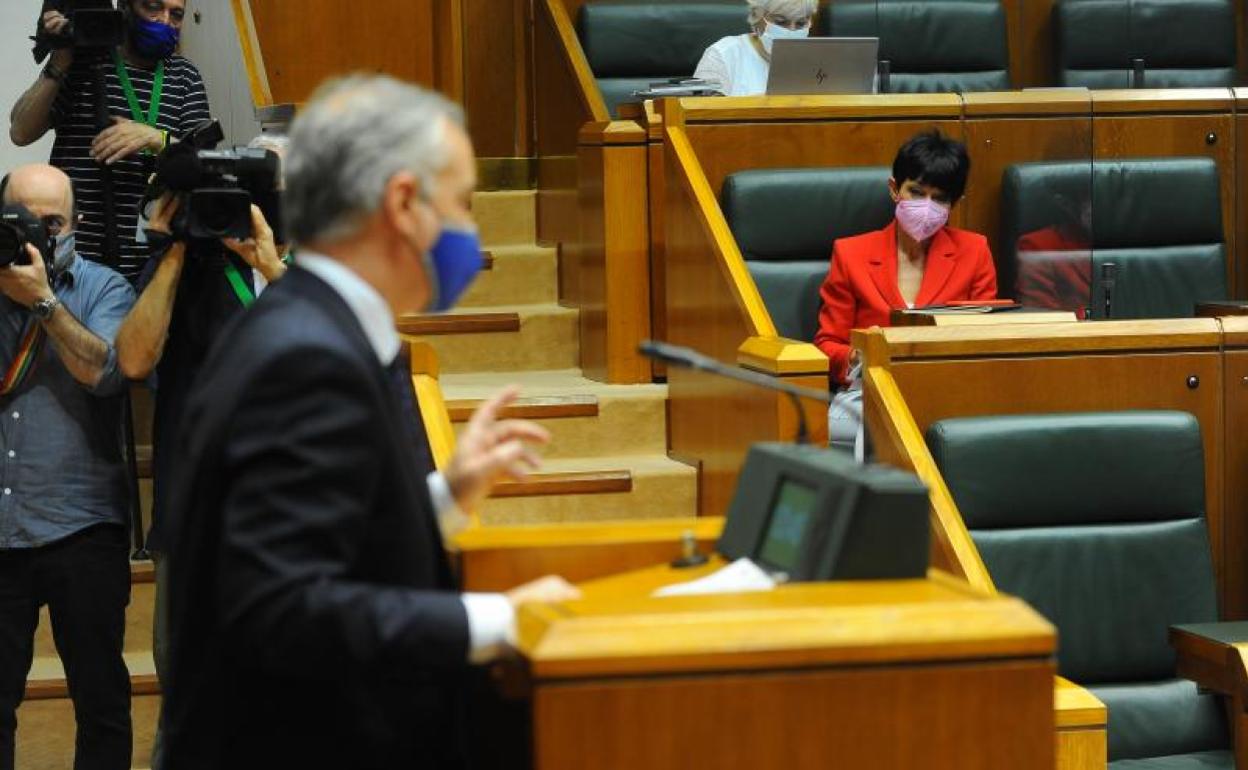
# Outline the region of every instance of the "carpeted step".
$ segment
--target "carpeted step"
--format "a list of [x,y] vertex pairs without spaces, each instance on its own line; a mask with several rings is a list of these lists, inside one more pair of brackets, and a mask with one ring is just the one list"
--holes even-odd
[[512,415],[536,420],[552,433],[552,441],[542,452],[549,459],[584,458],[608,456],[661,455],[666,453],[665,407],[667,388],[663,385],[608,385],[587,379],[577,370],[503,372],[487,372],[441,375],[442,390],[457,429],[461,429],[473,409],[508,383],[521,385],[522,402]]
[[489,249],[489,268],[481,273],[456,305],[461,308],[486,308],[497,305],[557,303],[557,257],[554,249],[531,245],[495,246]]
[[[521,496],[493,497],[483,503],[479,512],[483,524],[520,524],[668,518],[688,515],[696,510],[697,476],[695,469],[660,455],[636,455],[624,457],[604,457],[585,459],[546,460],[541,474],[581,474],[587,477],[615,478],[618,491],[592,490],[581,492],[568,488],[549,494],[534,493]],[[627,473],[628,485],[618,485],[620,477]]]
[[552,303],[527,305],[495,306],[486,311],[472,308],[441,315],[404,316],[396,323],[402,333],[419,337],[435,348],[442,372],[523,371],[573,368],[578,364],[579,352],[578,312]]
[[[125,651],[129,654],[143,654],[151,652],[155,589],[154,568],[151,562],[131,562],[131,593],[126,615]],[[57,653],[51,631],[48,611],[45,607],[41,610],[39,624],[36,632],[34,655],[38,658],[57,658]]]
[[474,193],[472,197],[472,215],[478,226],[482,241],[487,247],[532,244],[536,242],[536,193],[532,190],[515,191],[495,191]]

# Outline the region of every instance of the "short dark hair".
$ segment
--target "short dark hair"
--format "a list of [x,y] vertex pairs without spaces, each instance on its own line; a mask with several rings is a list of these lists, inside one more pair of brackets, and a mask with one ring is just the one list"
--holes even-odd
[[914,135],[900,148],[895,158],[892,169],[893,177],[899,189],[908,180],[939,188],[949,195],[951,202],[956,202],[963,197],[971,165],[967,148],[962,142],[946,137],[937,128]]

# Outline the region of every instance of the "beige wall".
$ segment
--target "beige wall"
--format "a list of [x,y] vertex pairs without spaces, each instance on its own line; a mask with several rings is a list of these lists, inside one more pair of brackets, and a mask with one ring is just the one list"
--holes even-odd
[[[46,161],[50,154],[52,142],[51,132],[36,144],[24,148],[13,145],[8,136],[8,115],[17,99],[34,81],[42,68],[34,62],[31,52],[32,43],[28,38],[32,35],[40,3],[29,0],[0,0],[0,74],[0,113],[4,130],[0,134],[0,174],[25,163]],[[200,0],[207,3],[213,0]]]

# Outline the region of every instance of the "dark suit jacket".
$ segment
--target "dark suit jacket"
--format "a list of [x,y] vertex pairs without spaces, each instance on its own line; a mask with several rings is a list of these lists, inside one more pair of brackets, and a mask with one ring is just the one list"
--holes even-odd
[[[837,382],[844,383],[850,352],[850,334],[853,329],[891,326],[891,310],[907,307],[898,285],[896,221],[883,229],[835,241],[829,272],[821,288],[822,305],[815,343],[830,359],[830,375]],[[920,289],[915,299],[915,307],[935,306],[956,300],[989,300],[997,297],[996,274],[992,256],[985,237],[980,234],[945,226],[931,240]]]
[[210,355],[192,396],[180,436],[169,520],[170,674],[165,701],[167,766],[173,768],[443,768],[460,764],[462,707],[460,700],[469,642],[466,612],[453,586],[424,477],[428,473],[386,370],[380,365],[353,313],[327,283],[295,267],[226,332]]

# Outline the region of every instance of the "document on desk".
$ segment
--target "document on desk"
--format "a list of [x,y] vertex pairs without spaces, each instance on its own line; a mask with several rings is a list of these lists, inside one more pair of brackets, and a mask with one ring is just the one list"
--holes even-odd
[[695,580],[663,587],[655,591],[653,595],[657,597],[671,596],[764,591],[775,588],[776,581],[748,558],[741,558],[711,574]]

